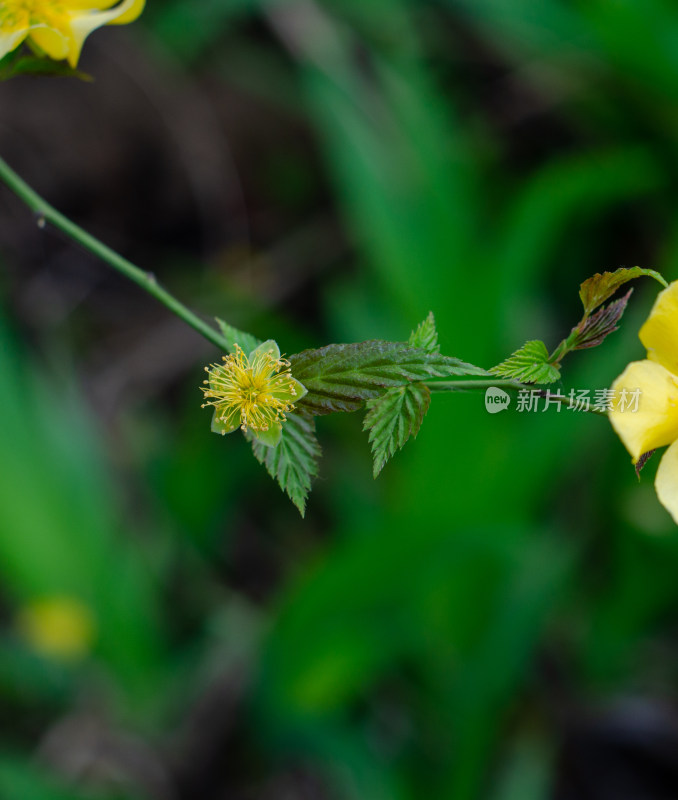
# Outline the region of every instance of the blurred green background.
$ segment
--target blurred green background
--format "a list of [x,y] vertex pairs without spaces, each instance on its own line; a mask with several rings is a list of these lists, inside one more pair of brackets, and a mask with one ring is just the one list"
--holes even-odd
[[[370,450],[357,413],[318,420],[324,455],[304,521],[253,458],[243,437],[213,437],[198,391],[204,364],[219,357],[198,335],[54,231],[39,231],[29,212],[6,190],[0,190],[0,798],[13,800],[204,800],[674,800],[678,795],[678,535],[654,494],[652,461],[638,483],[624,449],[605,420],[571,412],[486,414],[481,394],[436,396],[421,433],[372,481]],[[96,82],[19,78],[0,86],[0,152],[34,187],[65,213],[155,275],[190,306],[281,344],[283,351],[372,338],[404,339],[430,309],[436,314],[443,352],[489,368],[532,337],[554,346],[579,318],[578,284],[594,272],[639,264],[678,279],[678,5],[666,0],[369,0],[152,0],[138,24],[92,35],[80,65]],[[598,350],[576,354],[566,366],[563,389],[607,387],[629,360],[643,357],[636,333],[658,290],[639,281],[623,326]]]

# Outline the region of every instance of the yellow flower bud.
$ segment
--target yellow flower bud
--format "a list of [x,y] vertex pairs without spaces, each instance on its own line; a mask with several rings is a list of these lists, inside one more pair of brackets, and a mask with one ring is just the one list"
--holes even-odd
[[66,596],[52,596],[30,602],[21,609],[17,617],[16,626],[19,633],[34,650],[47,657],[60,661],[75,661],[85,656],[90,650],[95,637],[95,623],[89,608],[75,598]]

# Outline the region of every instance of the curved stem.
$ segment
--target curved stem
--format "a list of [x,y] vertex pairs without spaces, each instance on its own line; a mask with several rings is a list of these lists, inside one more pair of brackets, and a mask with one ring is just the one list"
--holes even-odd
[[16,174],[2,158],[0,158],[0,180],[12,190],[38,217],[38,226],[43,227],[47,222],[145,290],[208,340],[225,352],[228,350],[226,342],[220,334],[179,301],[168,291],[158,284],[154,274],[144,271],[114,251],[64,216],[49,204]]
[[436,380],[425,383],[431,392],[466,391],[484,390],[491,387],[520,390],[525,389],[531,390],[535,388],[534,386],[521,383],[517,381],[509,379],[480,379],[458,380]]
[[[85,231],[56,210],[15,173],[4,160],[0,157],[0,180],[18,196],[38,217],[38,225],[42,227],[49,223],[114,269],[137,284],[224,352],[230,348],[224,338],[159,284],[153,273],[144,271]],[[431,392],[476,391],[494,387],[518,391],[536,392],[538,397],[545,398],[569,407],[604,416],[606,412],[598,407],[592,406],[581,409],[579,403],[571,398],[513,380],[500,379],[496,380],[473,379],[469,380],[448,380],[425,382]],[[565,340],[560,347],[566,347],[569,341]]]
[[483,391],[491,387],[520,391],[536,392],[538,397],[546,398],[550,401],[557,402],[566,407],[602,416],[607,416],[607,412],[598,406],[590,405],[584,407],[574,398],[552,392],[547,389],[539,388],[530,384],[525,384],[509,379],[490,380],[480,379],[471,379],[469,380],[446,380],[425,382],[425,384],[432,393],[436,393],[460,391],[464,392],[471,391]]

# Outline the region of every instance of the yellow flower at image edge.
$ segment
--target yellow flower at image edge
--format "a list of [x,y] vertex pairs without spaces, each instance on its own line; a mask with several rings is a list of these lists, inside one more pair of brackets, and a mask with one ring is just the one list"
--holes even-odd
[[[643,454],[669,444],[660,462],[655,481],[658,498],[678,524],[678,281],[660,293],[650,314],[638,334],[647,351],[647,359],[630,363],[613,385],[613,404],[609,414],[612,425],[636,463]],[[625,406],[624,397],[640,390],[638,409],[634,411]]]
[[113,0],[0,0],[0,58],[4,57],[27,39],[41,52],[55,60],[67,59],[71,67],[76,67],[85,38],[98,27],[110,24],[124,24],[134,21],[144,9],[145,0],[124,0],[120,2]]
[[31,601],[20,610],[16,622],[16,628],[24,640],[37,652],[53,660],[65,662],[77,661],[88,654],[94,642],[96,628],[93,616],[89,608],[77,599],[69,596],[50,596]]
[[212,430],[217,433],[228,434],[240,428],[266,446],[276,446],[280,440],[285,416],[307,392],[304,386],[291,375],[288,362],[280,357],[279,348],[273,340],[268,340],[257,347],[248,355],[237,345],[233,354],[223,357],[223,364],[214,364],[205,368],[210,378],[205,381],[206,387],[201,387],[206,401],[202,407],[213,406]]

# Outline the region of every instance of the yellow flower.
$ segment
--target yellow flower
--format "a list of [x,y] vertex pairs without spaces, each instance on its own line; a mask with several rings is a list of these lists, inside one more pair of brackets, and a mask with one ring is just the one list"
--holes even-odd
[[67,59],[71,67],[76,67],[85,38],[93,31],[106,24],[126,24],[136,19],[143,11],[145,0],[69,0],[0,0],[0,59],[12,51],[28,38],[32,44],[51,58],[56,60]]
[[95,624],[89,608],[75,598],[64,596],[51,596],[32,601],[21,609],[17,619],[17,627],[20,634],[36,651],[52,659],[62,661],[75,661],[85,656],[91,649],[95,636]]
[[202,407],[214,406],[212,430],[222,434],[230,433],[240,428],[244,431],[250,431],[253,437],[265,445],[276,446],[280,440],[285,416],[307,392],[304,386],[291,375],[288,362],[280,357],[279,348],[273,340],[268,340],[257,347],[247,356],[237,344],[234,354],[223,357],[223,364],[213,364],[205,368],[209,375],[206,388],[201,387],[206,400]]
[[[660,462],[655,481],[658,498],[678,524],[678,281],[660,293],[650,314],[639,333],[640,340],[647,349],[647,359],[631,363],[613,385],[614,397],[612,407],[609,413],[612,425],[636,463],[643,454],[657,448],[669,445]],[[633,391],[638,394],[638,407],[635,412],[625,401]]]

